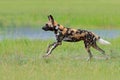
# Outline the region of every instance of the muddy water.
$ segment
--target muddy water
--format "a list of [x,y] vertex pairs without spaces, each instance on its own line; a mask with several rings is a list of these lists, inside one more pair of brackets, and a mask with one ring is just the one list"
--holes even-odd
[[[30,40],[39,39],[45,40],[49,39],[53,39],[54,37],[54,36],[53,32],[49,32],[49,31],[46,32],[44,31],[40,28],[30,28],[26,27],[24,28],[8,28],[1,30],[0,35],[0,40],[9,39],[32,39]],[[103,38],[107,38],[114,39],[120,37],[120,30],[89,30],[97,34],[98,35],[99,35]]]

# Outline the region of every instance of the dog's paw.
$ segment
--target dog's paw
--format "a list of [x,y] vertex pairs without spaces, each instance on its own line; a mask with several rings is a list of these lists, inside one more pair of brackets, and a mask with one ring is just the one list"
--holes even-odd
[[93,58],[92,57],[88,57],[86,61],[88,62],[92,62],[91,61]]
[[109,55],[105,55],[105,60],[109,60],[110,58],[110,56]]
[[42,58],[45,58],[49,56],[46,54],[42,56],[44,57]]

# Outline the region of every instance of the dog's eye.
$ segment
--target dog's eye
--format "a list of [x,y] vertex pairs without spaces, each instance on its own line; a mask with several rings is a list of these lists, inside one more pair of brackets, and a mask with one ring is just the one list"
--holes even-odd
[[48,26],[48,24],[45,25]]

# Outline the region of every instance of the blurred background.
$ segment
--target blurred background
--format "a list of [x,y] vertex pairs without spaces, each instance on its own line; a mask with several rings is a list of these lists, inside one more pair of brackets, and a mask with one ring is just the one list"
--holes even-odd
[[[46,35],[42,36],[43,31],[41,31],[41,27],[48,21],[47,17],[49,14],[53,15],[55,19],[58,23],[63,25],[66,27],[76,28],[83,29],[96,30],[100,29],[104,30],[118,30],[117,32],[119,35],[120,23],[120,1],[118,0],[43,0],[45,1],[41,0],[0,0],[0,30],[1,38],[6,37],[12,38],[27,37],[29,38],[29,34],[33,34],[34,39],[35,38],[39,37],[43,37]],[[103,34],[99,32],[98,34]],[[50,37],[54,35],[49,35]],[[97,32],[99,31],[94,31]],[[115,32],[117,31],[112,31]],[[111,31],[107,31],[109,32]],[[17,36],[19,37],[16,37]]]
[[47,20],[47,16],[50,14],[52,14],[58,22],[66,26],[81,28],[119,28],[120,24],[120,18],[119,13],[120,15],[120,5],[119,7],[120,1],[118,0],[43,0],[45,1],[41,0],[1,0],[0,3],[0,27],[41,27]]

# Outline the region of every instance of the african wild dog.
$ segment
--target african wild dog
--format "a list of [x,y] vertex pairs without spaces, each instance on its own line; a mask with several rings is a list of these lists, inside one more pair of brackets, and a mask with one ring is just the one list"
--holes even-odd
[[53,43],[48,46],[46,54],[43,56],[45,57],[51,54],[51,53],[57,46],[62,44],[62,41],[73,42],[77,42],[83,40],[84,42],[85,48],[89,54],[89,56],[88,60],[90,60],[92,58],[92,54],[90,50],[90,47],[92,47],[96,49],[101,52],[101,53],[105,55],[105,51],[98,47],[96,43],[96,41],[97,41],[103,44],[110,44],[110,42],[104,40],[97,35],[92,32],[86,30],[76,29],[67,28],[59,24],[55,21],[54,20],[53,16],[51,15],[48,16],[49,21],[46,23],[44,27],[42,27],[43,30],[48,31],[53,31],[56,37],[56,42]]

